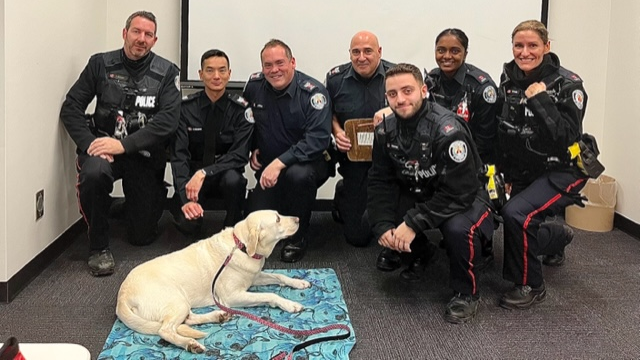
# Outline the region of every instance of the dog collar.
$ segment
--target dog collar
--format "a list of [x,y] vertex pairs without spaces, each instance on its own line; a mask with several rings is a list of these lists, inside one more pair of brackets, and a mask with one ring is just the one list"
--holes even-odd
[[[236,245],[242,252],[247,254],[246,250],[246,246],[239,240],[235,234],[233,234],[233,238]],[[252,255],[254,256],[249,256],[251,257],[258,260],[262,259],[264,256],[257,254]]]

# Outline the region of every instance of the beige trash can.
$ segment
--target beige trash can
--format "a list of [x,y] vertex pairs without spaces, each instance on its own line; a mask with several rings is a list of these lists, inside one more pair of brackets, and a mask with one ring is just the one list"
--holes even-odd
[[611,231],[613,227],[614,213],[616,202],[617,187],[615,178],[606,175],[602,175],[595,179],[589,179],[581,192],[588,200],[583,208],[573,205],[566,208],[566,221],[569,225],[579,229],[597,232],[604,232]]

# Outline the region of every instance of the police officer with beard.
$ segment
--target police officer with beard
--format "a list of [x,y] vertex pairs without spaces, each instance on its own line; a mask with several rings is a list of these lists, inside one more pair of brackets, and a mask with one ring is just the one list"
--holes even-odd
[[387,71],[385,83],[387,99],[394,114],[386,118],[375,129],[372,166],[369,173],[367,213],[374,235],[382,246],[401,252],[422,252],[429,242],[439,243],[445,248],[450,260],[450,285],[455,294],[446,307],[445,320],[452,323],[462,323],[471,320],[476,314],[479,303],[478,274],[475,264],[480,259],[481,239],[492,236],[493,224],[487,193],[478,177],[478,172],[482,164],[467,127],[454,114],[437,104],[426,101],[427,91],[420,70],[411,64],[398,64]]
[[[80,211],[88,226],[89,247],[90,251],[88,262],[91,274],[95,276],[111,275],[114,271],[115,261],[109,248],[108,225],[108,214],[114,181],[121,179],[126,198],[125,207],[128,241],[135,245],[147,245],[154,241],[157,234],[157,224],[162,212],[166,195],[163,179],[166,160],[166,146],[178,123],[180,102],[179,70],[176,65],[150,51],[157,40],[156,34],[157,26],[155,17],[151,12],[139,11],[129,16],[122,32],[124,43],[123,49],[93,55],[78,79],[69,91],[62,106],[60,117],[69,134],[77,146],[78,192]],[[97,97],[95,113],[90,117],[85,115],[86,107]]]
[[223,223],[223,227],[232,227],[243,218],[241,214],[245,197],[247,180],[243,175],[244,169],[248,162],[254,120],[247,101],[242,96],[225,91],[231,75],[228,56],[222,50],[214,49],[202,54],[199,75],[205,87],[203,91],[191,94],[183,99],[179,126],[171,143],[171,161],[176,191],[172,211],[178,229],[189,235],[197,234],[201,227],[204,212],[202,204],[208,197],[223,197],[226,215]]

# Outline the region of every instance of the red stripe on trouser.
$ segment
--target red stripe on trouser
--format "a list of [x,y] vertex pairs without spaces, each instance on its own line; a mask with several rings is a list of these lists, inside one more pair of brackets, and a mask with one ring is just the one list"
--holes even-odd
[[79,184],[80,183],[79,176],[81,169],[77,157],[76,161],[77,173],[76,194],[78,203],[78,207],[81,214],[88,228],[88,235],[89,233],[90,225],[82,206],[80,199],[80,195]]
[[473,295],[477,293],[476,281],[474,272],[473,271],[473,262],[475,254],[474,249],[474,235],[476,230],[489,215],[490,210],[487,210],[480,218],[470,229],[468,240],[468,244],[470,252],[468,273],[472,280],[472,293]]

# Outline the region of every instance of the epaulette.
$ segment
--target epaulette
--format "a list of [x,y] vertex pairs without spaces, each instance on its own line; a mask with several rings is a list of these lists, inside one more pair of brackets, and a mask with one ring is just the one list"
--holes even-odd
[[484,72],[479,69],[468,64],[467,65],[467,74],[469,75],[476,80],[479,84],[483,84],[490,81],[490,78],[488,74]]
[[313,90],[317,88],[318,87],[309,80],[304,80],[300,82],[299,81],[299,86],[303,89],[311,93]]
[[241,96],[237,94],[228,93],[228,100],[229,98],[232,102],[237,104],[244,108],[246,108],[249,104],[250,103]]
[[183,96],[182,98],[182,102],[188,102],[198,98],[203,90],[202,90]]
[[349,63],[347,64],[343,64],[335,67],[330,70],[327,74],[327,78],[331,78],[339,74],[344,71]]
[[582,82],[582,79],[576,74],[563,67],[559,67],[559,74],[563,76],[565,78],[570,80],[574,82]]
[[251,74],[248,81],[253,81],[260,80],[264,78],[264,74],[261,72],[256,72],[252,74]]

